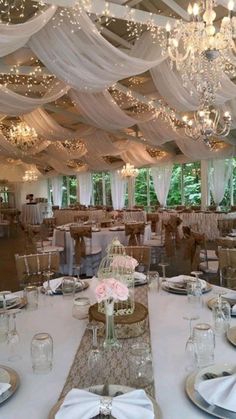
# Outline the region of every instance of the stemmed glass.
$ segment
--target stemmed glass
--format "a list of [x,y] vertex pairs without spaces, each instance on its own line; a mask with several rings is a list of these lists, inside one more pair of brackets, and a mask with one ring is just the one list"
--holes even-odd
[[9,291],[1,291],[0,294],[1,297],[2,295],[3,301],[2,299],[3,303],[3,310],[6,310],[7,306],[6,294],[7,295],[11,294],[11,292]]
[[101,373],[103,370],[103,353],[101,349],[99,349],[97,336],[98,330],[102,328],[104,326],[97,324],[99,323],[90,323],[86,326],[88,330],[92,330],[92,348],[89,353],[88,356],[88,367],[93,377],[93,380],[99,379],[101,382]]
[[19,311],[21,310],[12,310],[10,314],[9,312],[10,319],[10,321],[12,317],[12,326],[9,331],[8,338],[9,353],[8,360],[11,361],[16,361],[20,359],[21,359],[21,354],[20,356],[19,351],[20,337],[16,327],[16,315],[21,312]]
[[166,267],[170,265],[169,264],[163,261],[161,262],[160,262],[158,266],[160,266],[162,269],[162,282],[166,282],[167,287],[169,290],[169,283],[166,277]]
[[53,292],[50,285],[50,280],[53,276],[54,275],[54,271],[49,268],[44,271],[43,272],[44,275],[47,281],[47,285],[45,289],[45,294],[48,295],[53,295]]
[[199,316],[184,316],[183,319],[189,321],[189,336],[186,342],[185,346],[185,350],[186,368],[185,366],[186,371],[191,371],[195,369],[196,365],[195,352],[195,348],[193,334],[192,326],[192,322],[198,320],[199,318]]

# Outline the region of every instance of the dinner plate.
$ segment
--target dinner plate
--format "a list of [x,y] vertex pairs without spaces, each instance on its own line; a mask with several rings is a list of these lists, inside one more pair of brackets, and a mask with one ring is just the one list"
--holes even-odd
[[227,338],[232,345],[236,346],[236,326],[229,328],[226,333]]
[[[6,310],[10,310],[16,308],[22,308],[26,306],[27,302],[25,298],[23,297],[18,297],[18,299],[14,301],[10,304],[9,303],[6,307]],[[3,311],[3,307],[1,304],[0,307],[0,313],[1,311],[2,309]]]
[[[80,280],[76,282],[75,289],[75,293],[81,292],[89,287],[89,283],[87,281],[83,280]],[[60,285],[56,290],[57,291],[54,291],[53,295],[62,295],[62,290]],[[41,287],[41,292],[44,293],[45,293],[45,288],[43,287]]]
[[[209,307],[211,310],[214,304],[217,300],[217,297],[214,297],[212,298],[207,301],[208,308]],[[232,312],[232,309],[231,311],[231,317],[236,317],[236,312]],[[236,303],[236,301],[233,302],[235,303],[231,304],[229,299],[224,299],[230,303],[230,305],[235,305]],[[222,295],[222,299],[224,298]]]
[[[114,385],[109,385],[109,396],[113,396],[118,392],[127,393],[127,392],[135,390],[135,388],[127,387],[128,386]],[[155,416],[154,419],[161,419],[162,417],[161,411],[159,406],[155,400],[150,396],[148,394],[148,396],[151,401],[152,402]],[[60,399],[54,406],[51,410],[49,414],[48,419],[55,419],[55,416],[59,409],[64,399]],[[96,394],[101,394],[102,391],[104,386],[102,385],[96,385],[98,386],[94,386],[84,389],[92,393],[94,392]],[[96,416],[96,419],[105,417],[102,415],[98,415],[100,416]],[[113,416],[107,416],[108,419],[114,419]]]
[[[171,284],[168,285],[165,280],[164,284],[163,282],[162,285],[162,289],[166,291],[171,293],[183,295],[187,295],[187,291],[186,288],[181,288],[175,285]],[[203,294],[208,292],[212,290],[212,285],[206,282],[206,288],[203,288],[202,291]]]
[[111,227],[110,226],[109,231],[124,231],[125,229],[125,227],[123,226],[119,226],[115,227]]
[[20,384],[20,380],[19,376],[16,371],[8,367],[1,365],[0,366],[0,382],[4,383],[8,383],[12,386],[9,389],[0,396],[0,404],[1,404],[11,397],[15,392]]
[[211,415],[221,419],[236,419],[236,413],[213,405],[209,405],[200,395],[195,388],[195,384],[199,383],[204,378],[202,378],[205,373],[213,373],[219,375],[224,371],[231,373],[236,373],[236,366],[231,364],[222,364],[220,365],[214,365],[206,367],[197,372],[192,373],[187,377],[185,385],[185,390],[188,396],[193,403],[202,410],[210,414]]

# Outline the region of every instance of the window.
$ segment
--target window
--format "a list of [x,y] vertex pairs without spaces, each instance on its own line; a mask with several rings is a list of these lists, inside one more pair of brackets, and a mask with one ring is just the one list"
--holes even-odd
[[173,206],[181,204],[181,165],[179,164],[174,164],[173,166],[169,192],[168,194],[167,201],[167,206]]
[[201,171],[200,162],[196,162],[192,163],[189,163],[183,164],[183,188],[184,204],[187,205],[200,205],[201,203]]
[[93,191],[94,205],[106,205],[110,206],[112,205],[111,192],[110,173],[108,172],[96,172],[92,174],[93,187]]

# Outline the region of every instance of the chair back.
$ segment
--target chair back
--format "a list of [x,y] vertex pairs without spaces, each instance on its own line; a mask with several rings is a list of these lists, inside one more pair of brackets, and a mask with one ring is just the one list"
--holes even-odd
[[43,220],[43,224],[46,226],[47,234],[48,237],[53,235],[54,228],[56,227],[56,218],[54,217],[49,217],[51,218],[47,217],[49,218],[44,218]]
[[151,247],[145,246],[126,246],[125,249],[126,254],[136,259],[139,263],[140,264],[145,266],[145,271],[148,271],[150,267],[151,259]]
[[225,236],[229,233],[230,233],[232,229],[236,228],[236,219],[232,218],[228,219],[227,218],[223,219],[219,219],[217,222],[218,227],[220,234],[220,236]]
[[85,222],[89,220],[89,215],[75,215],[74,218],[74,222],[78,223],[81,222]]
[[125,226],[125,235],[128,236],[129,236],[128,242],[128,246],[137,246],[141,244],[141,236],[144,236],[145,227],[145,223],[126,223]]
[[92,244],[92,230],[91,226],[85,226],[77,227],[71,226],[70,229],[70,233],[71,237],[75,240],[75,260],[77,265],[80,265],[81,261],[82,258],[86,257],[86,247],[85,238],[86,238],[90,239],[90,248]]
[[50,254],[39,254],[21,255],[15,254],[15,259],[17,275],[20,285],[24,287],[29,284],[33,284],[40,285],[44,282],[45,278],[43,274],[44,271],[50,268],[53,272],[59,272],[59,263],[60,261],[59,252],[54,252]]
[[159,214],[157,213],[147,213],[147,221],[150,221],[151,223],[151,228],[152,232],[156,233],[157,231],[157,227],[159,220]]

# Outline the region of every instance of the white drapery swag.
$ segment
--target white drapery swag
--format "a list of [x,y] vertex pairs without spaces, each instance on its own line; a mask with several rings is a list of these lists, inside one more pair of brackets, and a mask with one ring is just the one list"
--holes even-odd
[[124,208],[125,202],[125,198],[127,183],[126,179],[122,178],[119,174],[118,171],[111,171],[110,173],[111,185],[111,189],[112,203],[114,210],[120,210]]
[[214,202],[217,206],[219,206],[224,197],[224,194],[233,169],[232,164],[232,160],[224,160],[218,159],[220,160],[211,160],[209,163],[209,176],[210,188]]
[[27,21],[23,23],[17,24],[10,24],[0,23],[0,57],[7,55],[15,51],[25,45],[28,41],[30,37],[45,26],[55,13],[57,8],[53,4],[52,6],[43,11],[38,15]]
[[88,206],[89,204],[90,206],[92,195],[92,176],[91,172],[85,172],[77,174],[77,187],[79,191],[77,194],[78,197],[79,195],[79,200],[80,204]]
[[69,20],[65,16],[60,24],[60,14],[55,15],[55,20],[48,23],[43,29],[32,36],[29,42],[29,46],[37,56],[44,64],[54,74],[74,88],[81,91],[102,91],[115,83],[121,79],[142,73],[154,66],[158,65],[164,58],[159,53],[154,55],[150,60],[138,58],[128,55],[112,45],[102,36],[94,24],[84,11],[74,16],[78,23],[79,29],[72,33]]
[[60,208],[62,204],[62,194],[63,192],[62,188],[63,184],[63,180],[62,176],[56,176],[51,178],[52,191],[53,201],[53,205],[58,205]]
[[165,207],[170,186],[173,164],[168,164],[164,165],[161,165],[154,167],[151,168],[151,173],[153,180],[154,187],[157,198],[161,206]]

